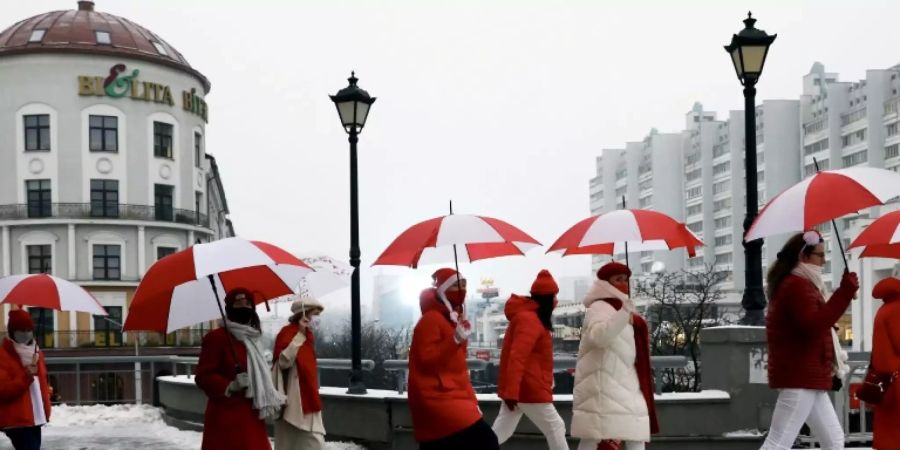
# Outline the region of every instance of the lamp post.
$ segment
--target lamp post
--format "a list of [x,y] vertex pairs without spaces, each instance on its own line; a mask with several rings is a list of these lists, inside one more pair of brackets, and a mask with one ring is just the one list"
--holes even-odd
[[358,135],[365,125],[369,110],[376,99],[357,86],[357,79],[353,71],[348,79],[349,85],[330,98],[335,103],[342,125],[349,136],[350,152],[350,182],[351,238],[350,263],[353,268],[351,291],[351,354],[352,364],[348,394],[365,394],[366,390],[362,375],[361,358],[361,318],[360,295],[360,263],[358,193],[358,180],[357,149]]
[[[758,214],[758,193],[755,110],[756,83],[761,75],[769,47],[778,35],[769,35],[753,26],[756,21],[749,12],[748,17],[744,20],[745,28],[733,36],[730,44],[724,47],[731,57],[738,79],[744,87],[743,92],[745,100],[745,161],[746,183],[746,215],[743,223],[745,236]],[[764,310],[767,304],[763,290],[762,262],[761,253],[763,241],[759,239],[751,242],[744,242],[745,256],[745,288],[742,300],[742,306],[745,312],[741,322],[747,325],[764,325]]]

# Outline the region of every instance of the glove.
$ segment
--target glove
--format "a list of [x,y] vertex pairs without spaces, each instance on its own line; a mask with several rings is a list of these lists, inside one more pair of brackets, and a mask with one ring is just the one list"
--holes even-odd
[[503,402],[510,411],[515,411],[516,408],[518,403],[518,400],[508,399],[504,399]]
[[228,385],[226,390],[228,394],[239,392],[249,387],[249,376],[246,372],[242,372],[237,374],[234,380]]
[[857,274],[853,272],[845,271],[842,277],[840,285],[840,289],[849,289],[854,292],[858,291],[860,286],[858,276]]
[[467,319],[462,321],[458,322],[454,333],[454,339],[457,344],[461,344],[467,340],[472,331],[470,322]]

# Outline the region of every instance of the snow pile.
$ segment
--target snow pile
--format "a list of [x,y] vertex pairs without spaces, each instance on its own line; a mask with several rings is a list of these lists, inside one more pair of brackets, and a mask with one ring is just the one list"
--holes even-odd
[[764,435],[764,433],[757,429],[747,429],[743,430],[738,430],[724,433],[723,436],[732,438],[751,437],[760,437]]
[[[182,450],[200,449],[203,435],[198,432],[178,430],[165,424],[160,410],[147,405],[111,405],[73,406],[61,405],[52,409],[51,422],[43,431],[43,449],[50,450]],[[329,442],[326,446],[326,450],[366,450],[355,444],[336,442]],[[0,434],[0,450],[13,450],[8,440]]]

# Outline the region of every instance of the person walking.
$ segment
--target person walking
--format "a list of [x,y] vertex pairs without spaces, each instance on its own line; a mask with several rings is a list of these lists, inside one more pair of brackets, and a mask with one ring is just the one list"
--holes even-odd
[[470,381],[467,363],[467,341],[472,328],[464,315],[464,303],[466,295],[466,280],[453,269],[443,268],[433,274],[435,286],[423,291],[420,296],[421,317],[415,327],[410,350],[409,369],[408,398],[415,438],[421,450],[499,450],[499,445],[496,436],[489,425],[484,421]]
[[319,394],[314,332],[318,326],[319,316],[325,308],[318,300],[304,294],[292,303],[291,308],[292,315],[287,325],[281,329],[275,340],[273,378],[277,389],[286,396],[286,403],[281,416],[275,423],[275,450],[325,450],[325,432],[322,416],[322,404]]
[[891,386],[886,390],[881,402],[874,407],[873,448],[877,450],[893,450],[900,449],[900,385],[900,379],[897,375],[900,371],[900,285],[899,272],[895,270],[894,276],[881,281],[873,288],[873,297],[885,302],[877,312],[874,321],[873,339],[871,353],[871,371],[880,374],[892,375],[895,377]]
[[499,414],[493,425],[493,429],[501,445],[511,437],[523,415],[527,416],[544,435],[550,450],[568,450],[565,424],[553,404],[553,363],[552,314],[557,302],[558,286],[549,271],[543,269],[537,276],[530,290],[531,297],[512,295],[505,305],[505,314],[509,322],[505,335],[500,360],[498,387],[498,395],[502,401]]
[[779,391],[770,429],[761,450],[778,450],[791,449],[804,422],[808,424],[812,433],[820,443],[823,450],[844,449],[844,433],[836,412],[829,398],[829,391],[840,387],[841,379],[847,372],[844,353],[841,349],[833,328],[854,297],[859,287],[857,274],[845,271],[838,289],[828,299],[822,274],[826,259],[824,241],[817,231],[812,230],[792,236],[777,254],[777,259],[768,271],[767,278],[769,305],[766,324],[768,347],[768,378],[770,387]]
[[8,313],[7,334],[0,348],[0,428],[10,440],[15,450],[40,450],[42,435],[41,427],[47,424],[50,418],[51,406],[47,372],[44,356],[34,341],[34,325],[29,312],[22,309],[14,309]]
[[245,289],[239,288],[230,291],[225,298],[226,326],[209,332],[203,339],[194,382],[204,391],[208,398],[204,419],[202,450],[267,450],[271,448],[265,422],[267,418],[275,419],[285,401],[285,397],[276,390],[272,381],[270,367],[264,355],[259,317],[256,312],[253,294]]
[[637,312],[634,303],[629,297],[630,268],[619,263],[610,262],[599,269],[596,280],[583,301],[586,310],[576,365],[571,435],[580,439],[578,450],[594,450],[600,448],[618,448],[623,443],[626,450],[643,450],[651,435],[658,432],[653,393],[653,381],[650,363],[650,338],[647,323]]

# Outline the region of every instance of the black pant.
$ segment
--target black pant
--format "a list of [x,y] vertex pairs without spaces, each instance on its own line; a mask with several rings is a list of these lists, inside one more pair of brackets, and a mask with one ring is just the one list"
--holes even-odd
[[498,450],[500,448],[497,437],[490,426],[483,419],[479,419],[476,423],[466,429],[444,438],[426,442],[422,442],[418,445],[420,450]]
[[4,430],[4,432],[10,439],[15,450],[40,450],[41,446],[41,427],[34,426],[32,427],[15,428]]

